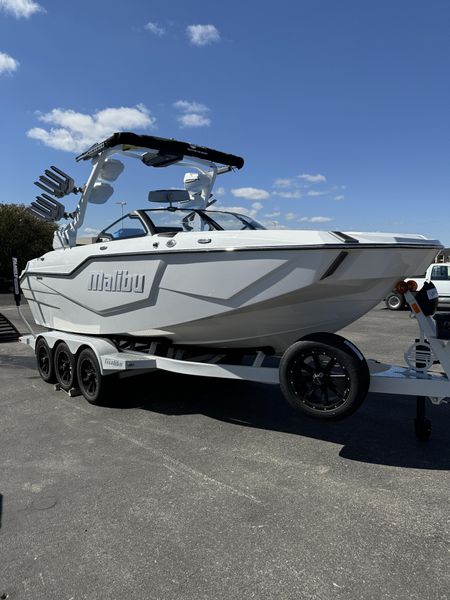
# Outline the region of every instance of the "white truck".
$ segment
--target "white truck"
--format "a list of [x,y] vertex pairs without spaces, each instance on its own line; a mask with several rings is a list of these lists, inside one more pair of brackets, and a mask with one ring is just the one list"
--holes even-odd
[[[434,263],[429,266],[425,274],[418,277],[411,277],[418,285],[418,289],[420,289],[425,281],[433,283],[438,291],[439,299],[439,306],[450,306],[450,262],[446,262],[444,263]],[[393,310],[401,310],[407,306],[403,295],[393,291],[385,298],[385,303],[388,309]]]

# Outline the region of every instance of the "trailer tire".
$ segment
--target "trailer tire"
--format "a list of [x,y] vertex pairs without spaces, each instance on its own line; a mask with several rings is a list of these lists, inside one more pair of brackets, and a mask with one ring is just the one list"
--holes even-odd
[[72,388],[76,387],[76,359],[65,342],[60,342],[56,347],[54,354],[54,365],[55,375],[57,382],[62,389],[67,392]]
[[342,336],[334,333],[324,332],[317,332],[306,335],[298,341],[312,341],[326,344],[340,349],[349,354],[353,355],[361,362],[366,373],[367,378],[370,378],[370,373],[364,357],[360,350],[350,341]]
[[37,341],[35,347],[35,352],[37,364],[37,368],[40,376],[46,383],[55,383],[56,381],[53,359],[53,354],[44,337],[40,337]]
[[104,376],[101,372],[100,366],[95,352],[90,348],[85,348],[79,355],[77,363],[77,372],[78,386],[84,397],[90,404],[97,405],[105,404],[111,397],[113,389],[113,384],[117,381],[117,377],[113,374]]
[[395,311],[399,311],[405,309],[405,300],[403,295],[393,292],[385,298],[385,302],[386,306],[389,310]]
[[351,347],[343,346],[342,338],[335,336],[340,340],[332,340],[334,334],[318,334],[324,340],[329,335],[328,342],[315,340],[304,340],[297,342],[287,349],[280,362],[280,385],[285,398],[294,409],[311,417],[322,420],[337,420],[348,416],[357,410],[367,396],[370,380],[370,374],[365,360],[361,353],[357,354]]

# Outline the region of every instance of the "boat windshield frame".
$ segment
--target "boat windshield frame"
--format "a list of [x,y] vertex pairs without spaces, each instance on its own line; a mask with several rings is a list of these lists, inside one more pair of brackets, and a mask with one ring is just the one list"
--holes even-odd
[[[264,230],[265,228],[251,217],[230,211],[209,211],[198,209],[176,208],[158,207],[160,208],[134,210],[116,220],[103,229],[98,235],[95,243],[140,237],[145,237],[155,235],[175,235],[178,233],[188,233],[192,231],[181,227],[163,226],[158,226],[152,221],[150,213],[163,212],[172,213],[179,212],[186,213],[186,217],[194,213],[199,215],[202,220],[210,229],[193,229],[192,233],[200,233],[203,231],[232,231],[255,230]],[[108,230],[121,223],[128,218],[134,219],[142,225],[142,233],[135,232],[121,237],[114,237]],[[232,215],[238,221],[245,225],[239,229],[227,229],[219,224],[211,215],[216,214]],[[180,225],[184,224],[180,218]]]
[[[136,211],[144,220],[152,234],[189,232],[189,230],[175,228],[172,232],[165,226],[163,232],[161,226],[158,226],[152,221],[151,214],[164,212],[173,213],[185,213],[187,216],[191,214],[198,214],[203,221],[209,226],[209,230],[220,231],[264,230],[265,228],[259,223],[250,217],[242,214],[230,211],[213,211],[202,209],[177,208],[177,207],[168,208],[158,207],[160,208],[144,209]],[[221,225],[218,221],[214,219],[214,214],[219,214],[230,215],[236,219],[236,221],[242,223],[243,226],[238,229],[229,229]],[[193,230],[194,233],[205,231],[206,230]],[[180,224],[183,222],[180,218]]]

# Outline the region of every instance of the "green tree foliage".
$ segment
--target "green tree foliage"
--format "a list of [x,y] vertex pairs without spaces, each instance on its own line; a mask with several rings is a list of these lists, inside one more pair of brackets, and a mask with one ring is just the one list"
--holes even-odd
[[10,204],[0,204],[0,273],[7,277],[11,277],[11,255],[17,256],[20,271],[24,268],[28,260],[38,257],[52,249],[53,233],[57,227],[55,224],[42,221],[28,213],[24,205]]

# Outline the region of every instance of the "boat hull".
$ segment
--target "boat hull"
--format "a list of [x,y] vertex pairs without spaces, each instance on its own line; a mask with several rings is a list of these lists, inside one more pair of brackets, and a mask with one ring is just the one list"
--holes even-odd
[[308,333],[318,331],[337,331],[362,316],[384,298],[398,280],[424,270],[434,259],[436,248],[416,245],[361,244],[350,247],[343,244],[325,244],[321,246],[223,247],[205,251],[185,249],[164,252],[151,250],[145,240],[133,245],[115,241],[102,251],[99,245],[53,252],[29,263],[21,278],[21,285],[36,322],[45,327],[63,331],[103,336],[127,336],[165,338],[176,344],[229,348],[250,347],[270,347],[279,353]]

